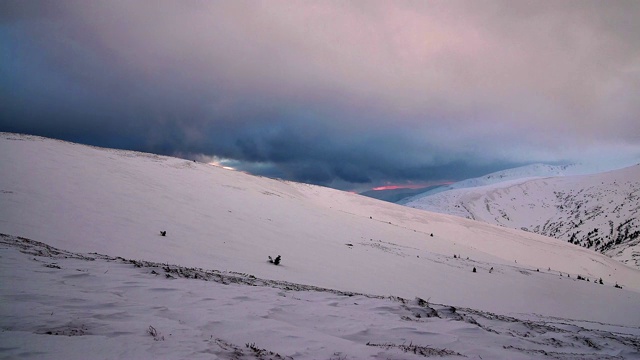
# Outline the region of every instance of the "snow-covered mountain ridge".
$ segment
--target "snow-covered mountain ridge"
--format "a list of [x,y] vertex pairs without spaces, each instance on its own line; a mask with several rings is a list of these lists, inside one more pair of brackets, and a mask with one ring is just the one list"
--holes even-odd
[[[155,358],[168,352],[170,358],[270,358],[250,355],[266,348],[295,359],[423,358],[403,351],[409,345],[419,344],[415,350],[472,358],[526,359],[546,356],[550,351],[562,358],[616,358],[638,354],[640,347],[633,339],[640,335],[640,271],[623,265],[599,253],[536,234],[413,209],[331,189],[252,176],[202,163],[144,153],[97,148],[32,136],[1,133],[0,142],[0,222],[2,267],[0,273],[0,358],[81,358],[89,346],[112,358]],[[279,267],[266,262],[267,256],[283,256]],[[415,298],[427,300],[437,316],[429,317],[429,306]],[[161,333],[154,336],[146,333],[151,324]],[[229,277],[243,278],[240,283],[230,283]]]
[[585,174],[595,170],[593,166],[581,164],[555,165],[541,164],[533,164],[515,168],[503,170],[488,174],[480,177],[472,178],[460,181],[444,186],[440,186],[410,197],[401,200],[396,203],[403,204],[414,203],[422,198],[430,196],[443,192],[452,190],[478,187],[511,182],[521,182],[530,179],[544,177]]
[[640,164],[626,168],[597,174],[573,176],[560,176],[501,183],[488,186],[453,190],[422,198],[406,203],[407,206],[442,213],[451,214],[507,227],[525,230],[553,237],[601,252],[629,265],[640,267]]

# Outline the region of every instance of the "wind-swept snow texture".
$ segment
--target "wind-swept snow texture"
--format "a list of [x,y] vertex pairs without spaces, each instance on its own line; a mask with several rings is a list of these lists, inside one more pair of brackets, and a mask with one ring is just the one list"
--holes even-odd
[[215,271],[113,257],[97,254],[79,254],[57,249],[29,239],[0,235],[0,273],[4,276],[0,292],[3,302],[0,312],[0,358],[91,359],[420,359],[427,357],[486,359],[615,359],[638,358],[640,349],[640,328],[533,315],[505,316],[483,311],[437,304],[425,299],[367,295],[257,278],[246,274]]
[[563,176],[515,181],[474,188],[452,190],[420,198],[404,204],[415,208],[460,216],[502,226],[529,231],[553,237],[604,253],[615,259],[640,269],[640,164],[626,168],[598,174],[575,176]]
[[[37,137],[3,133],[0,137],[0,233],[6,234],[2,252],[0,356],[11,358],[81,358],[93,347],[116,352],[108,358],[153,358],[164,352],[171,358],[271,359],[288,356],[297,359],[421,358],[420,352],[455,357],[458,353],[471,358],[533,358],[559,353],[558,358],[626,358],[637,356],[640,324],[640,272],[593,251],[533,233],[504,228],[447,215],[430,213],[326,188],[256,177],[201,163],[141,153],[97,148]],[[436,318],[416,300],[391,301],[389,297],[408,299],[422,298],[435,305]],[[214,274],[230,274],[246,280],[228,288],[220,283],[231,283]],[[267,257],[281,255],[281,265],[269,264]],[[464,309],[461,323],[452,308]],[[538,326],[552,320],[551,330]],[[593,282],[602,277],[604,285]]]

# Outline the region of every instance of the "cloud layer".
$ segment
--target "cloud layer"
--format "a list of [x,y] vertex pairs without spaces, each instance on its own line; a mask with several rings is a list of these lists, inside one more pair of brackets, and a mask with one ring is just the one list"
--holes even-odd
[[453,180],[526,162],[579,160],[583,157],[637,157],[640,153],[640,5],[637,1],[566,1],[549,3],[488,1],[334,1],[312,2],[282,1],[55,1],[4,1],[0,6],[0,130],[27,132],[94,144],[193,157],[219,157],[233,160],[239,168],[262,174],[347,188],[356,184]]

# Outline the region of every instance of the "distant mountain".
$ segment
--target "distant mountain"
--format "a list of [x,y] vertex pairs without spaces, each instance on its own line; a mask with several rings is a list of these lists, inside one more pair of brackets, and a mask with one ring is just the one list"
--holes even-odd
[[407,204],[415,202],[421,198],[426,197],[442,192],[457,189],[469,188],[489,185],[517,180],[543,177],[581,174],[588,173],[593,170],[593,167],[578,164],[562,165],[533,164],[505,170],[503,170],[479,177],[464,180],[448,185],[440,186],[407,198],[398,201],[399,204]]
[[520,229],[564,240],[600,252],[629,265],[640,267],[640,164],[628,168],[597,174],[569,176],[556,176],[534,179],[520,179],[471,188],[460,188],[427,196],[416,197],[404,205],[434,212],[454,215],[516,229]]

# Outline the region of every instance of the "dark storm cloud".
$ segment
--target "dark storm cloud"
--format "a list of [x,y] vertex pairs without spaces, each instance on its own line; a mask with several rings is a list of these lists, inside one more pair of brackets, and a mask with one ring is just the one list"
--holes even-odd
[[640,11],[640,3],[633,1],[568,1],[543,3],[527,1],[367,1],[360,2],[212,1],[4,1],[0,5],[0,125],[2,131],[26,132],[98,145],[179,155],[191,158],[223,158],[235,161],[235,167],[254,173],[347,188],[352,184],[461,179],[521,163],[638,156],[640,152]]

